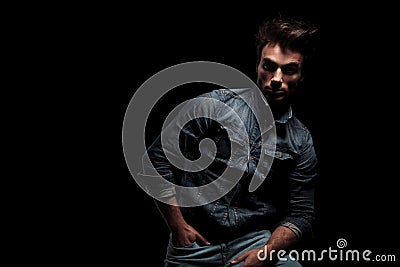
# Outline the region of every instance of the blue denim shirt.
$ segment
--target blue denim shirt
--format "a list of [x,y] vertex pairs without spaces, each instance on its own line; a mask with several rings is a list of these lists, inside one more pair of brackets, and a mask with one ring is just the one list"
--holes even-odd
[[[184,219],[210,241],[227,240],[250,231],[262,229],[271,229],[280,225],[290,228],[299,237],[310,234],[315,217],[314,210],[314,181],[317,175],[317,159],[314,149],[311,135],[307,128],[292,113],[291,107],[281,118],[274,118],[274,124],[276,132],[276,148],[273,153],[273,160],[266,178],[260,186],[253,192],[249,192],[248,187],[258,165],[263,163],[259,162],[262,144],[260,138],[260,128],[249,106],[233,90],[219,89],[202,95],[218,100],[232,108],[244,123],[249,140],[250,154],[247,166],[241,179],[227,194],[211,203],[196,207],[181,207]],[[212,139],[216,145],[217,151],[215,159],[204,171],[190,172],[179,170],[173,166],[166,157],[159,138],[148,148],[147,152],[153,166],[162,177],[177,185],[188,186],[200,186],[208,183],[218,178],[229,163],[231,143],[223,127],[214,121],[206,118],[198,118],[185,126],[181,131],[179,141],[182,152],[188,159],[197,159],[199,142],[206,137]],[[155,194],[160,197],[172,197],[176,192],[174,187],[168,186],[159,189]],[[220,119],[229,120],[232,114],[219,114]]]

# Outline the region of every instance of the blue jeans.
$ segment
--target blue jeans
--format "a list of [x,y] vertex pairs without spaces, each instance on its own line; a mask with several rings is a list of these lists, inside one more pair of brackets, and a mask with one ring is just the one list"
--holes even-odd
[[[165,267],[174,267],[178,266],[193,267],[217,266],[222,267],[227,266],[232,266],[237,267],[242,266],[243,262],[234,265],[230,265],[230,261],[236,258],[245,252],[255,248],[263,248],[272,233],[266,230],[259,231],[250,233],[226,243],[214,244],[207,246],[201,246],[195,242],[189,246],[181,247],[173,247],[171,240],[169,241],[165,263]],[[287,267],[292,266],[298,267],[301,266],[299,262],[293,261],[287,256],[287,261],[278,261],[275,266]]]

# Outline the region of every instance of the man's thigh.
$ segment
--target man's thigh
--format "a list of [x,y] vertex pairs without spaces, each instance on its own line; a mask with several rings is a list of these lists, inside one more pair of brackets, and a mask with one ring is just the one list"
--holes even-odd
[[[228,250],[232,252],[229,256],[229,261],[231,261],[248,251],[257,248],[264,248],[266,243],[269,239],[271,235],[271,232],[267,230],[262,230],[260,231],[252,232],[248,234],[236,239],[232,241],[227,244]],[[276,262],[274,266],[287,267],[300,267],[301,265],[299,262],[291,260],[287,255],[277,262]],[[240,267],[243,265],[243,261],[235,265],[230,265],[233,267]]]
[[[226,243],[207,245],[201,245],[195,242],[189,246],[181,247],[177,247],[173,246],[171,240],[169,241],[165,263],[165,267],[174,267],[183,266],[187,267],[226,266],[230,266],[239,267],[243,265],[243,262],[233,265],[230,264],[231,261],[249,250],[256,248],[263,248],[271,234],[269,230],[261,230],[263,231],[252,232],[243,236]],[[296,261],[292,261],[288,256],[286,258],[277,262],[275,266],[286,267],[300,267],[301,265]]]
[[189,246],[181,247],[177,247],[173,246],[171,240],[168,245],[166,258],[165,261],[165,267],[173,267],[182,266],[189,267],[212,266],[223,266],[223,262],[220,245],[200,245],[196,242],[195,242]]

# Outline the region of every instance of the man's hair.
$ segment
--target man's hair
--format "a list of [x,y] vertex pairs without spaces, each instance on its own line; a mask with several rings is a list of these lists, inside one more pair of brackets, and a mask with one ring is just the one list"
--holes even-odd
[[274,45],[277,44],[284,50],[289,49],[295,52],[300,52],[303,56],[303,63],[306,63],[315,51],[317,38],[316,34],[318,30],[317,26],[307,21],[288,17],[281,16],[279,17],[264,21],[259,27],[256,36],[256,41],[257,63],[259,63],[261,59],[261,53],[264,46],[270,43]]

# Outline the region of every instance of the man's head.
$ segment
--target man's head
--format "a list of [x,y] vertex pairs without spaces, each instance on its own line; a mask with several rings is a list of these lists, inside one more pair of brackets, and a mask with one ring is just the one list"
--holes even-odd
[[257,61],[257,84],[272,105],[277,104],[289,103],[290,97],[303,79],[307,64],[315,50],[314,45],[314,39],[317,29],[315,26],[303,21],[283,17],[264,22],[260,27],[256,35]]

